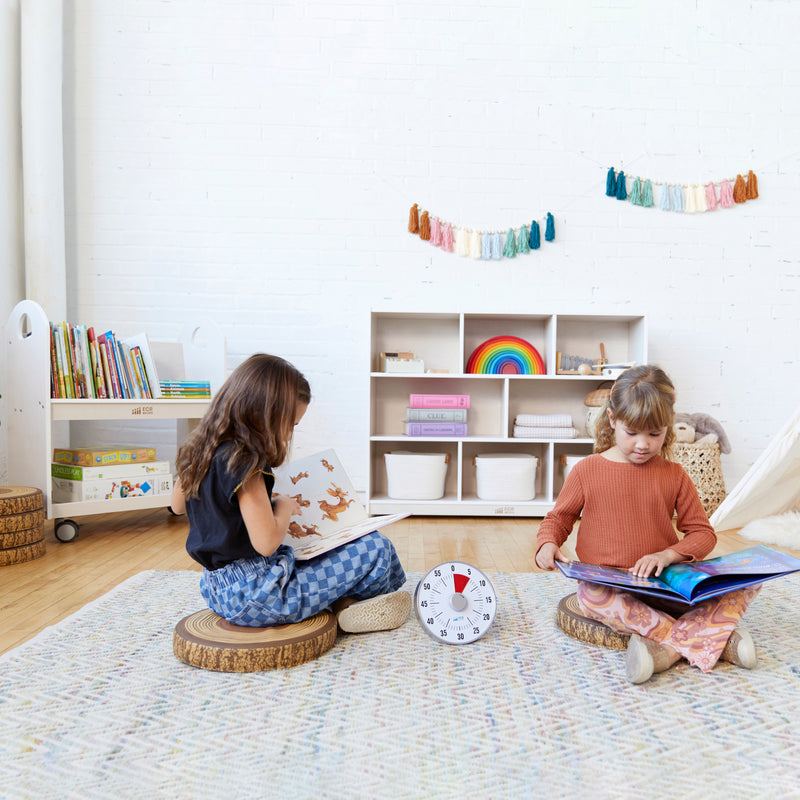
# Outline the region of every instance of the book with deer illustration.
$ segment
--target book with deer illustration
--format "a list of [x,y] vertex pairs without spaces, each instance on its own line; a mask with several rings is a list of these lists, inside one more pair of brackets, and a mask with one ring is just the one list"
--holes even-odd
[[274,470],[275,480],[273,495],[280,494],[295,498],[302,508],[302,514],[291,518],[288,533],[283,543],[292,547],[298,560],[310,559],[404,518],[408,514],[399,514],[370,517],[360,500],[354,487],[333,449],[329,449],[291,462]]
[[582,581],[611,586],[631,592],[651,595],[665,599],[682,601],[691,605],[712,597],[800,571],[800,560],[791,556],[763,545],[758,545],[744,550],[702,561],[675,564],[665,568],[659,577],[640,578],[623,569],[610,568],[579,562],[562,563],[557,561],[556,565],[565,576]]

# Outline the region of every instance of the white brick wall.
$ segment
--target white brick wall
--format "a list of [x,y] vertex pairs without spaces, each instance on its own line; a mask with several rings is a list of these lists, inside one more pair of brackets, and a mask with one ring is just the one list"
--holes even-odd
[[[129,333],[145,328],[156,338],[174,338],[184,323],[209,314],[220,324],[228,340],[229,368],[257,349],[278,352],[307,372],[316,398],[295,439],[299,452],[335,446],[359,487],[366,486],[367,326],[369,309],[624,313],[649,316],[651,356],[671,373],[679,389],[679,410],[713,414],[725,426],[734,448],[722,461],[730,489],[795,409],[800,394],[800,269],[797,245],[800,63],[795,55],[800,5],[793,2],[678,0],[669,3],[523,0],[326,2],[79,0],[65,17],[65,108],[69,308],[72,319]],[[604,197],[606,169],[611,165],[654,179],[695,183],[755,169],[762,197],[733,209],[692,216],[639,208]],[[529,255],[499,262],[472,261],[439,251],[405,232],[412,202],[453,221],[479,228],[504,228],[553,212],[558,239]]]

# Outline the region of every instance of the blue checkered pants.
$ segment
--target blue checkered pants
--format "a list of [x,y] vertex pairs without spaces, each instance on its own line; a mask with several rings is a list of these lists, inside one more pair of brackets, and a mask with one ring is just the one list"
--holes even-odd
[[200,584],[201,592],[210,609],[233,624],[255,627],[264,627],[299,622],[329,608],[334,601],[345,596],[366,599],[397,590],[405,583],[405,575],[392,542],[378,532],[373,532],[313,559],[297,561],[292,548],[282,544],[272,556],[238,560],[214,571],[204,570]]

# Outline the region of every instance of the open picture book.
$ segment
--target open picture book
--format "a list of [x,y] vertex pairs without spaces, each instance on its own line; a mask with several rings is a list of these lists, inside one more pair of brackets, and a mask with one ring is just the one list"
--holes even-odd
[[636,593],[646,594],[669,600],[677,600],[693,605],[705,599],[800,571],[800,560],[763,545],[758,545],[738,552],[702,561],[677,564],[666,567],[659,577],[640,578],[623,569],[611,568],[577,562],[564,563],[556,561],[556,565],[566,577],[582,581],[615,587]]
[[293,497],[300,504],[302,513],[291,518],[288,533],[283,543],[292,547],[298,560],[307,560],[409,516],[400,514],[369,517],[333,448],[286,464],[274,470],[275,478],[273,493]]

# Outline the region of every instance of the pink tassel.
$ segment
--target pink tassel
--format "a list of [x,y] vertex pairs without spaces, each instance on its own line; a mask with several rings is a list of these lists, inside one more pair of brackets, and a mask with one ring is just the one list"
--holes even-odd
[[717,208],[718,203],[716,194],[716,190],[713,182],[710,182],[706,187],[706,205],[708,210],[713,210]]
[[444,251],[453,252],[454,248],[454,237],[452,227],[450,223],[446,223],[442,232],[441,247]]
[[733,192],[732,188],[728,180],[721,181],[719,206],[723,208],[729,208],[734,205]]
[[430,244],[437,247],[441,246],[442,240],[442,235],[440,223],[438,217],[434,217],[431,222],[431,233]]

